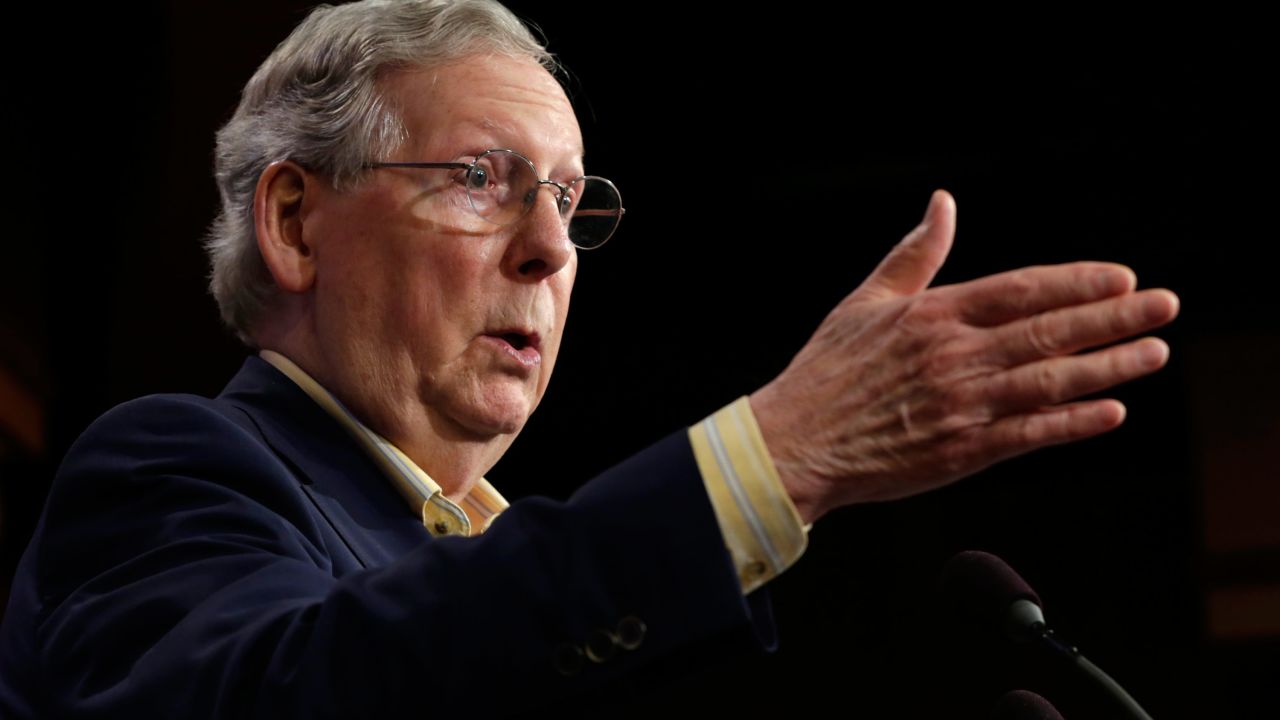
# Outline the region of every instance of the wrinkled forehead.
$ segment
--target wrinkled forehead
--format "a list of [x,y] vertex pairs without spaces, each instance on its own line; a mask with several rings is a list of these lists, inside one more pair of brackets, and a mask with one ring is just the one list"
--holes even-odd
[[476,55],[436,67],[399,70],[384,79],[384,93],[397,107],[406,136],[403,151],[420,154],[469,153],[501,146],[519,151],[537,162],[559,166],[582,163],[583,139],[574,111],[562,87],[546,69],[532,59],[490,55]]

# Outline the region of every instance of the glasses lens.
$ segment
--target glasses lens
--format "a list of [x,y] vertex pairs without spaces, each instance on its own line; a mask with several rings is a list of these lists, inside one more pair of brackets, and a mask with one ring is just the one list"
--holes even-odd
[[472,206],[478,215],[492,223],[506,225],[516,222],[524,213],[529,203],[536,197],[537,177],[532,165],[525,159],[509,151],[495,150],[482,154],[467,173],[466,185]]
[[576,197],[568,230],[571,242],[579,248],[590,249],[603,245],[612,235],[619,223],[623,212],[620,195],[615,186],[606,179],[594,176],[587,176],[576,181],[571,187],[571,191]]

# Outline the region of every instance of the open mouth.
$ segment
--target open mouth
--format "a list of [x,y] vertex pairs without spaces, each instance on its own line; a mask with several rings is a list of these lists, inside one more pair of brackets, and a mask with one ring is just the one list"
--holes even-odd
[[540,364],[542,359],[539,347],[539,335],[535,332],[527,332],[517,329],[501,329],[484,335],[485,339],[496,346],[502,353],[516,362],[526,372],[530,372]]
[[518,351],[530,346],[533,344],[532,339],[528,335],[518,332],[504,332],[496,335],[505,341]]
[[522,328],[502,328],[485,334],[486,336],[497,341],[507,348],[515,357],[520,358],[522,362],[535,364],[540,361],[540,337],[536,332]]

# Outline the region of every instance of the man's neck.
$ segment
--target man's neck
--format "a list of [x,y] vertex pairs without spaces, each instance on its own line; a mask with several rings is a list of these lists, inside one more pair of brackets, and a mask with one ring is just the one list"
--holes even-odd
[[286,358],[342,404],[345,409],[361,423],[393,445],[429,475],[446,497],[455,502],[460,502],[506,451],[515,436],[503,435],[479,437],[447,419],[436,414],[412,399],[368,398],[354,392],[348,378],[337,372],[324,354],[310,351],[309,345],[278,340],[271,342],[264,339],[258,345]]

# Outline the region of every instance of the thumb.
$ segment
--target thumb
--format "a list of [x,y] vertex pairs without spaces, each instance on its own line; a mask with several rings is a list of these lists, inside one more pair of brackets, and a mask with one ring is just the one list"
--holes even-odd
[[946,190],[937,190],[932,195],[923,220],[894,247],[859,288],[858,295],[879,298],[914,294],[927,288],[945,261],[953,242],[956,220],[956,205],[953,197]]

